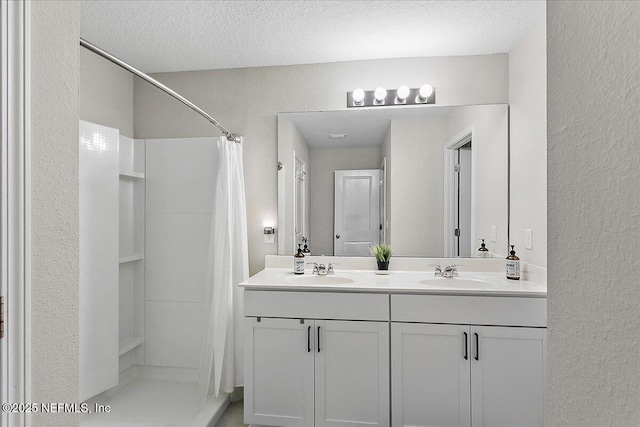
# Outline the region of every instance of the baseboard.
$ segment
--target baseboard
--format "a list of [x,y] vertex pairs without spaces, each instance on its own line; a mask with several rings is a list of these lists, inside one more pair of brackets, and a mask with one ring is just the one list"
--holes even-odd
[[228,407],[231,401],[228,394],[224,393],[217,397],[213,396],[209,397],[203,408],[193,421],[190,423],[189,427],[214,427],[221,418]]

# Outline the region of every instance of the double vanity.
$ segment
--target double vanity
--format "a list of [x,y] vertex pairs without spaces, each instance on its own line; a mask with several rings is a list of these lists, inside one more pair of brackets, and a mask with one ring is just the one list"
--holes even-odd
[[[314,262],[337,263],[334,274],[323,276],[311,274],[293,275],[291,257],[268,256],[265,269],[241,284],[245,290],[245,422],[255,426],[491,426],[542,426],[544,421],[546,337],[546,285],[541,280],[506,280],[503,259],[483,260],[465,259],[457,277],[436,277],[428,259],[394,259],[395,269],[387,275],[376,275],[371,258],[310,258]],[[444,268],[448,260],[438,260]],[[536,271],[529,274],[536,279]]]

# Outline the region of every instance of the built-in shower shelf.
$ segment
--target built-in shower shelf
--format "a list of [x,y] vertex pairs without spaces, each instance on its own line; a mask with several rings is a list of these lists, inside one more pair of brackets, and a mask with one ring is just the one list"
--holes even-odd
[[119,350],[119,354],[120,356],[132,350],[140,345],[144,343],[144,338],[140,337],[132,337],[120,343]]
[[142,253],[139,253],[128,256],[119,258],[119,262],[120,264],[132,262],[145,259],[144,258],[144,254]]
[[137,180],[144,179],[144,173],[134,172],[120,172],[119,175],[121,179],[132,180]]

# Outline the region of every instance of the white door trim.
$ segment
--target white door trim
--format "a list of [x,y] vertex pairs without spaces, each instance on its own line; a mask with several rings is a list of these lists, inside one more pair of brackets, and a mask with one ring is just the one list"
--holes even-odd
[[380,200],[381,210],[380,221],[382,226],[381,231],[381,237],[380,242],[389,245],[391,244],[387,240],[387,213],[386,215],[387,207],[387,158],[383,157],[380,168],[381,170],[381,181],[382,183],[380,187],[381,193]]
[[[448,141],[444,146],[444,208],[444,241],[445,257],[455,257],[453,252],[455,246],[453,233],[450,231],[454,229],[455,220],[455,209],[453,209],[453,203],[455,191],[455,182],[453,178],[454,151],[469,142],[473,140],[474,123],[465,128]],[[471,241],[472,255],[475,242],[475,208],[476,154],[472,147],[472,171],[471,194]]]
[[[1,219],[2,287],[2,293],[5,297],[5,338],[1,339],[2,353],[2,401],[12,403],[30,402],[30,347],[30,181],[30,124],[29,67],[30,3],[24,1],[2,2],[0,9],[2,35],[1,60],[2,90],[2,118],[1,181],[2,205]],[[0,419],[3,425],[19,426],[30,425],[29,414],[1,414]]]

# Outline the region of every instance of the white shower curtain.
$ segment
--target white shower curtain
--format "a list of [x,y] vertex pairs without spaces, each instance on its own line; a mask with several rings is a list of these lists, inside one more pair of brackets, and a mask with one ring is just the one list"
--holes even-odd
[[203,330],[204,351],[201,368],[201,391],[207,395],[214,392],[217,397],[221,390],[229,393],[233,391],[234,387],[243,385],[243,293],[237,285],[248,277],[248,254],[246,208],[242,155],[242,143],[228,142],[224,136],[217,143],[219,160],[215,191],[208,261],[205,307],[205,324]]

